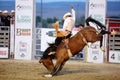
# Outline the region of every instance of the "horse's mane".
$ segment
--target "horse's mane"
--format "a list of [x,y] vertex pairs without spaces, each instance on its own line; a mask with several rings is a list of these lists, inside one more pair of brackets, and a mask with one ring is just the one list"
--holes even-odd
[[92,18],[93,17],[88,17],[86,20],[86,25],[89,26],[90,26],[89,22],[95,23],[96,25],[100,27],[100,29],[101,29],[104,30],[102,29],[106,30],[106,29],[105,25],[104,25],[98,21]]
[[49,47],[50,46],[54,46],[56,44],[54,43],[47,43]]

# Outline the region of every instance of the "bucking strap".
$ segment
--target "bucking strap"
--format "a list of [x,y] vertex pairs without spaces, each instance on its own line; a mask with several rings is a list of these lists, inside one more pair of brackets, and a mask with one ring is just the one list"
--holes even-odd
[[69,39],[64,39],[63,41],[65,44],[65,46],[67,50],[69,58],[73,56],[73,54],[72,54],[70,49],[68,45],[69,41]]

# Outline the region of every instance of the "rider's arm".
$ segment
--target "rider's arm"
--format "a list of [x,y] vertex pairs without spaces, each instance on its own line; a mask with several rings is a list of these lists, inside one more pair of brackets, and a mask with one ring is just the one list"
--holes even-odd
[[75,11],[72,5],[71,7],[71,11],[74,22],[75,22],[76,17],[75,16]]

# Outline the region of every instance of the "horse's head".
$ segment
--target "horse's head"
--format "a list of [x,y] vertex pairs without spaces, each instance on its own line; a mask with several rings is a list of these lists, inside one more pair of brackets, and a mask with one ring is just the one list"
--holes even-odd
[[102,35],[96,31],[96,29],[92,27],[88,26],[84,28],[80,31],[83,35],[87,42],[92,42],[92,43],[100,40]]
[[54,66],[53,61],[52,63],[52,58],[48,57],[46,58],[41,58],[39,61],[39,63],[43,63],[43,64],[47,69],[47,70],[51,72]]

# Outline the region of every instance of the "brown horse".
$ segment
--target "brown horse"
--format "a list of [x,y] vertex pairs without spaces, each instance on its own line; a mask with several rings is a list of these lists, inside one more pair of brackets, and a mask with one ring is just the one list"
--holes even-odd
[[[99,40],[101,40],[103,35],[105,34],[109,34],[111,32],[105,31],[106,27],[103,24],[96,20],[90,17],[88,17],[86,21],[87,26],[85,27],[81,30],[75,35],[67,40],[67,46],[66,43],[64,40],[57,46],[53,45],[55,44],[50,44],[48,48],[45,51],[42,57],[39,62],[42,63],[43,63],[43,64],[48,70],[48,71],[52,72],[48,75],[45,75],[45,77],[51,77],[58,73],[63,67],[66,62],[70,57],[75,55],[83,49],[88,42],[94,43],[94,42],[98,41],[102,42]],[[89,22],[93,22],[94,23],[98,26],[99,26],[99,29],[101,29],[101,32],[97,32],[96,29],[89,25]],[[53,51],[54,47],[55,48],[57,49],[55,53],[56,54],[50,55],[48,54]],[[56,62],[54,66],[52,59],[55,58],[56,60]],[[55,24],[54,27],[59,26]],[[57,27],[56,30],[57,31],[58,31]]]
[[[105,34],[101,33],[98,33],[95,28],[94,28],[90,26],[87,26],[81,30],[75,35],[72,37],[68,39],[68,43],[67,46],[68,46],[67,48],[64,41],[63,41],[57,46],[53,45],[55,44],[50,44],[48,48],[45,51],[42,57],[39,62],[42,63],[43,63],[43,64],[48,70],[49,72],[50,70],[50,74],[49,75],[45,75],[45,77],[51,77],[58,73],[63,67],[66,62],[70,57],[75,55],[82,50],[85,46],[89,42],[93,43],[97,41],[100,41],[101,37]],[[95,22],[98,26],[102,26],[100,22],[92,20],[93,19],[88,18],[88,20],[87,18],[88,22]],[[55,48],[57,48],[56,53],[52,55],[49,55],[49,53],[53,51],[54,50],[51,50]],[[54,66],[52,59],[55,58],[56,60],[56,62]],[[69,53],[68,48],[69,46],[70,51]]]

